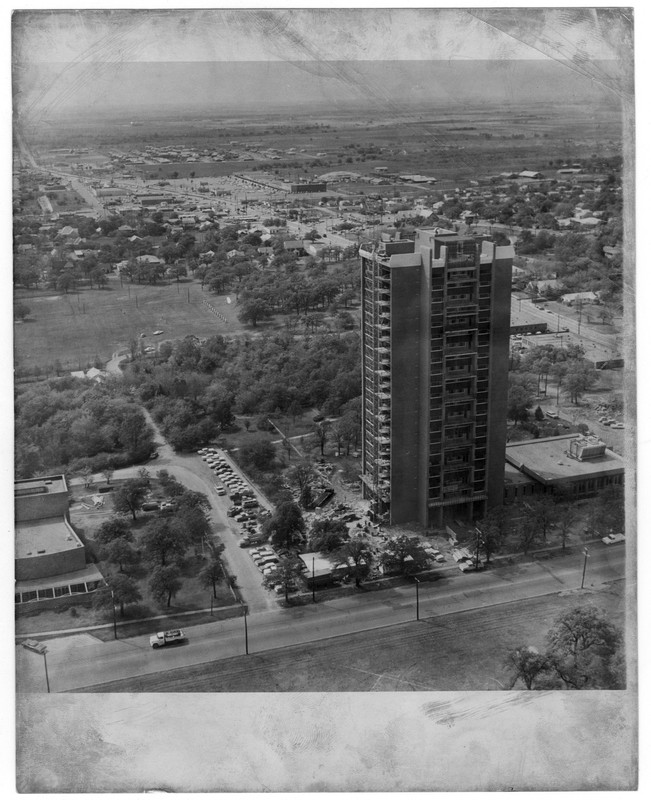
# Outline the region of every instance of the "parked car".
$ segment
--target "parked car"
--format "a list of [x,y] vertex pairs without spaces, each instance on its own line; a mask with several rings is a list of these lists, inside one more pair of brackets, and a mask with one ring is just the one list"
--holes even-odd
[[183,630],[178,629],[174,630],[159,632],[150,637],[150,646],[155,649],[172,644],[177,644],[186,641],[186,636]]
[[[285,588],[282,584],[278,584],[273,587],[274,592],[279,595],[285,593]],[[287,584],[287,590],[289,594],[298,590],[295,584]]]
[[216,490],[217,495],[221,496],[225,496],[226,494],[226,490],[222,487],[218,487]]
[[607,545],[623,542],[625,541],[625,535],[620,533],[621,534],[610,534],[602,538],[602,542]]
[[251,551],[251,555],[255,555],[265,553],[271,554],[275,554],[274,550],[270,546],[266,545],[263,545],[255,548]]

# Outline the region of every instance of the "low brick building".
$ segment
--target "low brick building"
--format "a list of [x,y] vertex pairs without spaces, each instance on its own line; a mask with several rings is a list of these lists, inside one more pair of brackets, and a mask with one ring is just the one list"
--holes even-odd
[[51,599],[94,591],[104,581],[101,573],[92,565],[87,565],[85,547],[70,523],[68,510],[69,506],[69,491],[64,475],[57,475],[16,481],[14,490],[15,502],[15,603],[22,603]]

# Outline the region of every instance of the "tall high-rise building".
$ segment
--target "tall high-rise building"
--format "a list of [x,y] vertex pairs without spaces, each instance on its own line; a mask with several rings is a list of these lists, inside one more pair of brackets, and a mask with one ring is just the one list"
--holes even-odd
[[365,496],[373,501],[377,514],[387,514],[391,524],[417,521],[426,526],[439,525],[447,518],[477,519],[489,508],[502,503],[504,489],[510,314],[510,297],[513,248],[444,230],[418,230],[414,241],[389,241],[374,249],[360,249],[362,278],[362,354],[363,448],[362,477]]

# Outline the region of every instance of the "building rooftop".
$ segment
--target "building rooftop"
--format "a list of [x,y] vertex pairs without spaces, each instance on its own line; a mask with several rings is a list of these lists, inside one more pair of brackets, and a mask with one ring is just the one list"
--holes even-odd
[[521,472],[515,467],[507,461],[505,465],[505,484],[512,485],[516,484],[519,485],[537,485],[538,482],[533,478]]
[[14,493],[16,498],[26,496],[45,494],[51,494],[68,491],[68,489],[64,475],[55,475],[28,479],[16,480],[14,483]]
[[506,444],[506,461],[522,472],[545,484],[574,480],[581,477],[595,477],[624,473],[624,461],[622,457],[607,448],[603,456],[581,461],[569,456],[570,441],[583,438],[574,434],[564,436],[536,439]]
[[16,523],[15,530],[15,558],[20,559],[45,555],[80,548],[84,546],[64,517],[51,517],[44,519],[39,519]]
[[333,571],[333,565],[331,561],[319,553],[305,553],[299,555],[300,559],[304,562],[308,570],[306,577],[311,578],[313,565],[314,565],[314,576],[318,577],[331,574]]

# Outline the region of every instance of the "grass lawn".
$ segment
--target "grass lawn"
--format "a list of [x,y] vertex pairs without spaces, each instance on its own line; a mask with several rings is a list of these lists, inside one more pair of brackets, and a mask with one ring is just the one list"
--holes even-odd
[[[258,414],[249,416],[237,415],[236,417],[239,430],[229,433],[221,434],[227,449],[237,449],[248,443],[261,439],[267,441],[279,442],[281,435],[275,428],[270,431],[260,430],[256,427],[256,420],[265,415]],[[276,418],[270,414],[272,420],[285,436],[291,438],[299,436],[307,436],[312,433],[314,425],[313,417],[316,412],[310,411],[294,418],[288,417]],[[300,442],[294,441],[295,445],[300,448]],[[246,429],[246,421],[250,424],[249,430]],[[283,447],[279,452],[286,453]]]
[[508,676],[503,667],[506,651],[521,645],[532,645],[543,651],[545,645],[545,635],[558,615],[576,606],[591,603],[605,610],[613,623],[621,627],[624,623],[624,581],[590,592],[572,592],[444,616],[277,650],[256,654],[254,635],[249,635],[253,654],[106,684],[79,691],[106,692],[210,692],[335,691],[481,691],[500,690],[508,687]]
[[[128,347],[130,340],[135,339],[147,346],[154,346],[166,339],[177,339],[192,334],[202,338],[218,334],[228,335],[243,330],[236,316],[235,297],[211,295],[206,288],[203,292],[199,283],[190,280],[155,286],[121,283],[119,277],[112,275],[106,289],[85,289],[67,294],[33,295],[24,290],[19,296],[31,309],[30,320],[15,327],[15,350],[20,368],[51,365],[57,360],[68,369],[78,369],[98,358],[104,363],[117,351]],[[208,302],[226,318],[226,323],[203,302]],[[151,334],[158,329],[164,330],[164,335],[155,337]]]

